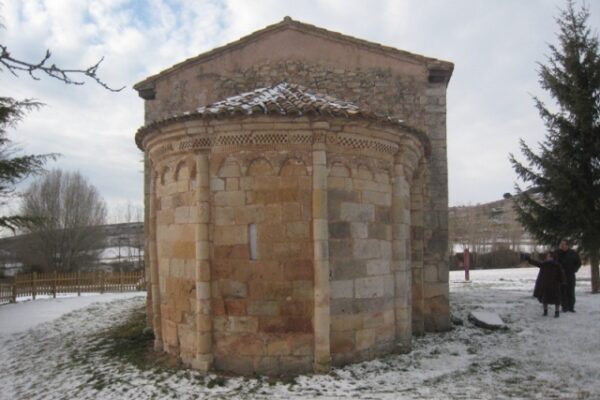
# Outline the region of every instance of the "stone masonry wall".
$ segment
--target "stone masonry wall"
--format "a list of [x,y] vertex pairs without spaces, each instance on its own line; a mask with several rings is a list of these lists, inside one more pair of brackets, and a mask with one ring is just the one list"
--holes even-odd
[[[270,375],[296,373],[311,370],[313,362],[313,259],[311,225],[311,190],[312,184],[310,152],[301,150],[273,150],[253,147],[246,150],[214,154],[211,158],[211,188],[214,220],[213,249],[213,331],[215,366],[220,369],[244,374],[261,373]],[[257,241],[257,253],[255,261],[250,258],[249,224],[256,225]],[[259,128],[261,132],[280,131],[282,124],[273,126],[263,123]],[[252,129],[251,124],[244,124],[244,129]],[[302,128],[302,124],[295,124],[295,128]]]
[[331,351],[334,364],[340,364],[372,358],[391,349],[395,338],[394,293],[394,279],[391,269],[391,243],[392,237],[391,214],[392,195],[389,170],[372,170],[367,163],[367,159],[354,157],[342,157],[338,155],[330,166],[328,184],[329,245],[331,273]]
[[275,84],[285,80],[359,105],[375,112],[394,116],[426,132],[431,142],[431,154],[428,161],[428,169],[423,178],[429,190],[423,200],[423,282],[423,311],[424,329],[428,331],[449,329],[448,293],[447,216],[448,197],[446,127],[446,83],[428,82],[426,67],[422,75],[406,74],[387,68],[356,68],[322,64],[315,60],[295,59],[277,60],[274,54],[272,60],[242,68],[233,63],[227,68],[216,68],[209,61],[197,66],[191,66],[166,80],[156,82],[156,100],[146,101],[146,123],[176,114],[240,93]]
[[196,335],[195,312],[196,287],[195,280],[195,249],[194,234],[197,218],[194,218],[193,190],[195,179],[195,169],[184,160],[173,159],[163,163],[156,184],[156,229],[158,268],[160,288],[160,311],[162,319],[162,332],[163,348],[168,352],[179,355],[188,364],[195,355],[195,339]]

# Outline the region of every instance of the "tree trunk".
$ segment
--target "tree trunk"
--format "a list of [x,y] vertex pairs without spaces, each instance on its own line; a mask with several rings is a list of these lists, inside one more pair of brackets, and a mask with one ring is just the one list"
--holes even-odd
[[592,293],[598,293],[600,288],[599,260],[599,250],[593,250],[590,254],[591,276],[591,289]]

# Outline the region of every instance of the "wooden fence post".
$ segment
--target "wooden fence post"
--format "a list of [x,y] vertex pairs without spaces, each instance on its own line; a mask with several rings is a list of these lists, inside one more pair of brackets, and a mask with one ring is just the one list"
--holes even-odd
[[104,271],[100,271],[100,293],[103,294],[105,290],[105,280]]
[[123,270],[121,269],[119,269],[119,292],[123,292],[124,291],[123,284]]
[[57,272],[56,270],[53,272],[52,287],[53,298],[56,298],[57,290],[57,281],[58,279]]
[[36,277],[37,273],[36,272],[32,272],[32,282],[31,280],[32,287],[31,285],[32,293],[32,299],[35,300],[36,298]]
[[16,303],[17,297],[17,277],[16,274],[13,278],[12,291],[12,303]]
[[79,296],[81,295],[80,278],[80,273],[79,269],[76,273],[76,285],[77,295]]

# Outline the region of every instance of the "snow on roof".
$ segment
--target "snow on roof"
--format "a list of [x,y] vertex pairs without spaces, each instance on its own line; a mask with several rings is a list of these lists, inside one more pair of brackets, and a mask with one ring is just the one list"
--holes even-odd
[[426,138],[422,132],[405,124],[402,120],[388,116],[380,115],[364,109],[353,103],[341,100],[328,95],[315,92],[300,85],[283,82],[273,86],[258,89],[230,97],[195,110],[186,112],[153,122],[139,129],[135,135],[136,144],[142,149],[142,141],[146,134],[152,130],[173,122],[201,118],[218,118],[240,116],[265,115],[294,116],[303,116],[307,115],[365,119],[399,126],[420,136]]
[[234,115],[239,114],[243,115],[262,114],[274,114],[299,116],[311,114],[348,117],[361,114],[368,114],[352,103],[343,101],[327,95],[314,93],[299,85],[283,82],[271,87],[262,88],[231,97],[196,110],[198,114],[217,116],[224,115]]

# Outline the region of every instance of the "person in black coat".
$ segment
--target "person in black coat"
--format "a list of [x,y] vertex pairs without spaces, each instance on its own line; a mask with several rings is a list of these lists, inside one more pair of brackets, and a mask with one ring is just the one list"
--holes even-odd
[[565,312],[569,311],[571,312],[575,312],[574,308],[575,302],[575,291],[576,279],[575,275],[581,266],[581,260],[578,254],[570,248],[569,242],[564,238],[560,243],[557,253],[557,260],[563,268],[566,278],[566,282],[562,289],[561,294],[562,311]]
[[543,315],[548,316],[548,304],[555,304],[555,317],[559,317],[559,309],[561,302],[561,286],[565,280],[563,269],[559,263],[555,261],[551,252],[548,252],[545,256],[545,260],[541,262],[533,259],[527,256],[526,259],[529,263],[540,268],[535,284],[533,296],[537,298],[543,305]]

